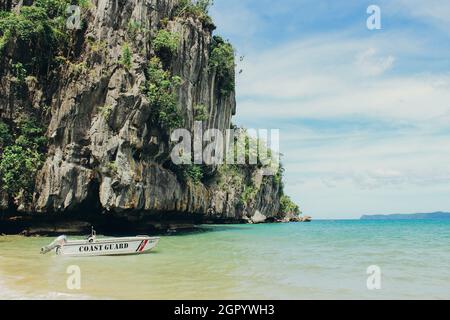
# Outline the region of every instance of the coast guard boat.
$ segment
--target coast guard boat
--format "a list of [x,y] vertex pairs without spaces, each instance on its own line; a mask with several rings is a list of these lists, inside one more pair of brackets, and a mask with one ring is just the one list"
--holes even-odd
[[156,247],[160,239],[159,237],[138,236],[134,237],[112,238],[106,239],[108,238],[97,239],[95,230],[92,228],[91,235],[85,240],[68,240],[66,236],[61,236],[56,239],[50,244],[41,248],[41,254],[45,254],[55,249],[57,255],[77,257],[92,256],[104,256],[127,255],[133,255],[147,253]]

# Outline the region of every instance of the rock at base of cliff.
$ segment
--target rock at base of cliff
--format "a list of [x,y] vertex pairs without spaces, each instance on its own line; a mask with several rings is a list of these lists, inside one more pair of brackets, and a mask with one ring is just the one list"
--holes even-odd
[[312,217],[310,216],[302,216],[294,214],[287,214],[280,222],[284,223],[295,222],[310,222],[312,221]]
[[310,222],[312,221],[312,217],[308,216],[303,216],[305,217],[301,217],[301,222]]
[[259,211],[256,211],[254,215],[250,218],[250,223],[256,224],[265,223],[267,219],[268,218]]

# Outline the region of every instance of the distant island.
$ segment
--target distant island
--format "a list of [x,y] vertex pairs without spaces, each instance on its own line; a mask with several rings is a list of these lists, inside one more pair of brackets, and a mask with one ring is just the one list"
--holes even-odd
[[450,213],[448,212],[436,212],[432,213],[422,213],[404,214],[400,214],[378,215],[363,215],[360,220],[415,220],[432,219],[436,220],[445,219],[450,219]]

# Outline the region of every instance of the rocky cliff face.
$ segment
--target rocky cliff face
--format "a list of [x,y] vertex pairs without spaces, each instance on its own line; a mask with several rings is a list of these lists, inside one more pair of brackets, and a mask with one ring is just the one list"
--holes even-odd
[[[27,62],[32,52],[21,52],[22,48],[13,42],[6,45],[3,53],[0,89],[0,118],[14,128],[14,120],[24,116],[34,116],[44,127],[47,140],[43,162],[35,176],[32,194],[27,197],[21,192],[13,194],[0,187],[2,216],[10,218],[12,214],[19,220],[36,219],[92,221],[95,217],[154,224],[175,221],[187,222],[210,221],[244,221],[261,214],[268,218],[283,218],[279,211],[282,183],[275,177],[262,176],[262,169],[256,166],[234,170],[219,167],[211,170],[205,178],[197,182],[181,179],[168,163],[170,150],[169,132],[151,121],[154,108],[143,90],[148,80],[147,70],[150,59],[156,55],[152,42],[161,28],[178,35],[178,47],[165,64],[170,73],[181,78],[181,85],[176,89],[177,107],[186,129],[194,130],[195,106],[206,105],[207,115],[203,124],[204,129],[215,128],[223,131],[229,128],[236,108],[234,91],[223,93],[217,69],[209,67],[213,26],[193,14],[179,14],[179,0],[93,0],[91,5],[81,10],[82,30],[70,31],[72,37],[64,51],[65,60],[56,67],[49,65],[33,74],[29,72],[23,83],[18,84],[13,62],[21,54]],[[0,1],[0,9],[8,11],[20,10],[19,1]],[[130,49],[131,65],[127,68],[117,62],[123,59],[124,45]],[[247,187],[252,185],[251,197],[242,197]],[[135,29],[130,30],[131,21]]]

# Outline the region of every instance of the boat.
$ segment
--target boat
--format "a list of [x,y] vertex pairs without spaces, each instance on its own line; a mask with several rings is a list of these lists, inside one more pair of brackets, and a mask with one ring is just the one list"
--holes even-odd
[[54,250],[55,250],[57,255],[75,257],[98,256],[134,255],[147,253],[156,247],[160,239],[159,237],[140,236],[132,237],[110,238],[97,238],[95,230],[92,228],[91,234],[86,240],[68,240],[65,235],[60,236],[50,244],[41,248],[41,254],[45,254]]

